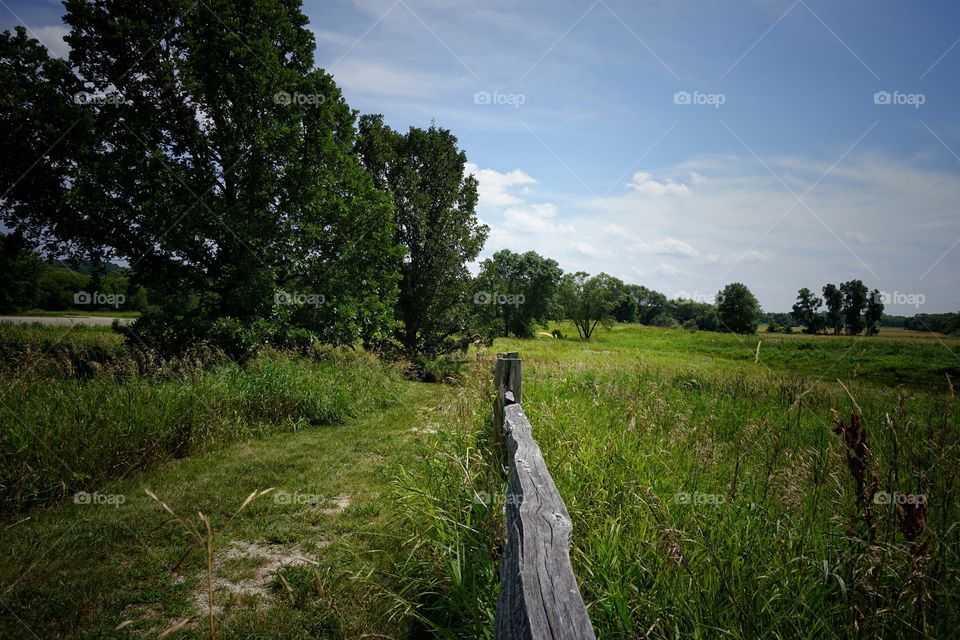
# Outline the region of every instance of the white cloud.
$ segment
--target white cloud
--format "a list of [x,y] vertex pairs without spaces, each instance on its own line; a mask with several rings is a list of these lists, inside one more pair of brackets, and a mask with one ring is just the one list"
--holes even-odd
[[437,74],[415,71],[396,65],[383,64],[378,62],[347,57],[340,60],[333,66],[328,69],[341,89],[346,93],[368,97],[387,98],[409,98],[424,99],[445,89],[449,91],[451,83],[450,78]]
[[575,230],[573,226],[568,224],[559,224],[553,220],[557,212],[556,206],[548,203],[526,205],[525,207],[510,207],[504,211],[505,227],[522,232],[547,233],[570,233]]
[[[488,207],[499,207],[519,204],[524,201],[519,197],[507,192],[515,187],[533,184],[537,181],[521,170],[517,169],[504,173],[491,169],[481,169],[474,163],[467,163],[465,169],[466,173],[474,175],[478,181],[479,206]],[[520,191],[525,194],[530,191],[525,188]]]
[[617,224],[608,224],[603,229],[606,234],[621,239],[629,241],[628,250],[633,253],[648,255],[671,255],[691,257],[698,257],[700,253],[687,242],[670,237],[650,242],[644,240],[639,236],[625,227]]
[[691,257],[699,257],[699,252],[686,242],[673,238],[667,238],[651,242],[636,242],[630,246],[630,250],[642,254],[665,255],[671,255]]
[[589,243],[579,241],[570,243],[571,248],[580,253],[586,256],[593,257],[597,257],[601,255],[599,251]]
[[52,56],[64,59],[68,59],[70,49],[69,45],[62,39],[69,34],[69,29],[62,25],[49,25],[51,26],[32,27],[28,27],[28,35],[37,39],[47,48]]
[[871,237],[861,231],[857,230],[843,232],[843,236],[848,239],[859,244],[868,244],[873,241]]
[[654,180],[651,174],[641,171],[635,173],[631,181],[626,185],[638,193],[657,197],[669,195],[689,195],[690,191],[686,185],[669,180],[663,181]]

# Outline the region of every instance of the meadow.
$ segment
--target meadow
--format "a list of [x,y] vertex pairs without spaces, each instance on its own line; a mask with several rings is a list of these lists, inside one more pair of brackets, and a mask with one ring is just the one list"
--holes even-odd
[[488,569],[501,550],[503,483],[487,449],[491,392],[490,357],[494,351],[520,351],[524,366],[524,408],[574,522],[572,562],[599,638],[762,637],[952,637],[960,623],[957,482],[958,421],[953,383],[959,362],[955,340],[875,340],[826,336],[735,336],[620,326],[588,343],[566,340],[498,340],[468,378],[469,424],[444,424],[437,457],[409,470],[401,482],[409,533],[429,531],[421,559],[425,566],[446,562],[443,578],[427,572],[409,588],[411,609],[427,612],[437,629],[464,636],[487,635],[495,608],[496,575]]
[[[209,521],[218,637],[491,637],[503,531],[504,479],[489,450],[493,359],[497,351],[519,350],[524,364],[524,408],[574,522],[572,561],[599,638],[773,637],[951,637],[960,623],[956,452],[960,439],[953,382],[960,373],[959,341],[943,337],[742,336],[620,325],[585,342],[573,339],[498,339],[492,347],[472,350],[455,386],[404,381],[401,371],[361,352],[321,349],[306,354],[264,351],[241,366],[203,349],[166,362],[128,350],[109,329],[1,325],[0,472],[5,538],[0,574],[7,589],[0,633],[83,638],[154,637],[173,628],[172,637],[209,637],[204,598],[206,551],[180,529],[201,511]],[[76,501],[76,495],[124,496],[121,502]],[[168,513],[143,490],[149,489],[175,513]]]

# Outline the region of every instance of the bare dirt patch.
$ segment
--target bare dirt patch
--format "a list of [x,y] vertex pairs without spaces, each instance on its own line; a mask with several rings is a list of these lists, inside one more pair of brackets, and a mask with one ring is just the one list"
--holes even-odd
[[[318,563],[297,546],[270,545],[262,543],[243,541],[232,541],[226,549],[215,553],[214,568],[214,610],[218,613],[222,611],[224,603],[244,601],[263,604],[271,598],[269,586],[275,575],[283,568]],[[205,573],[199,581],[193,599],[195,606],[201,615],[208,611],[208,587]]]

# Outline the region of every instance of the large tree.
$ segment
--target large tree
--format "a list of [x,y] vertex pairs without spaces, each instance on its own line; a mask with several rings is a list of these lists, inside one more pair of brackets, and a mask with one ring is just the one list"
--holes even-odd
[[868,289],[859,279],[840,284],[840,290],[843,296],[843,315],[847,335],[859,335],[865,328],[863,313],[867,305]]
[[405,135],[395,132],[384,123],[381,115],[368,115],[361,118],[356,149],[376,185],[390,194],[394,202],[396,230],[395,243],[407,251],[400,269],[401,277],[396,312],[398,323],[395,336],[409,355],[430,357],[466,347],[470,314],[470,275],[465,265],[477,257],[487,237],[488,228],[476,218],[477,179],[465,174],[466,154],[457,147],[457,139],[450,131],[433,126],[427,129],[411,127]]
[[759,303],[755,297],[743,283],[730,283],[716,295],[717,314],[722,330],[742,334],[752,334],[756,332],[761,314],[761,309]]
[[614,321],[613,313],[625,291],[625,286],[622,281],[605,273],[601,273],[591,277],[585,271],[565,275],[561,281],[557,296],[563,316],[573,322],[581,339],[586,341],[590,340],[597,326],[611,327]]
[[822,288],[823,298],[826,308],[826,327],[833,330],[834,335],[840,335],[844,323],[843,308],[844,294],[835,284],[827,284]]
[[626,288],[629,294],[633,297],[636,302],[637,312],[637,319],[641,324],[650,325],[663,312],[668,308],[668,301],[666,295],[654,290],[649,289],[642,285],[627,284]]
[[[66,0],[70,63],[53,59],[21,30],[0,36],[0,74],[10,97],[2,104],[0,146],[6,150],[0,185],[3,221],[59,254],[103,260],[113,257],[131,264],[134,282],[147,285],[157,306],[144,315],[134,330],[163,349],[173,349],[211,334],[213,325],[244,328],[279,321],[310,329],[332,341],[348,342],[383,331],[391,319],[397,261],[390,202],[374,185],[353,154],[355,115],[328,74],[313,67],[314,40],[297,0],[218,0],[198,4],[189,0],[160,0],[150,3]],[[287,304],[306,297],[312,304]]]
[[563,272],[556,261],[545,258],[532,251],[520,254],[507,250],[500,250],[481,263],[480,272],[475,281],[473,300],[475,307],[474,312],[480,326],[492,335],[505,336],[532,337],[535,324],[542,324],[549,320],[552,300]]
[[879,331],[879,325],[883,315],[884,305],[882,299],[882,295],[879,290],[875,289],[868,297],[864,316],[866,335],[876,335]]
[[800,324],[804,325],[804,332],[810,334],[814,334],[818,332],[822,324],[821,318],[819,314],[819,310],[823,301],[813,293],[810,289],[803,287],[798,292],[797,300],[793,305],[791,314],[794,320]]

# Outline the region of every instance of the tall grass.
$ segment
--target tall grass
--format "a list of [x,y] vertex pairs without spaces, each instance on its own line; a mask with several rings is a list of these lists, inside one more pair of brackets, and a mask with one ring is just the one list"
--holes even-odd
[[168,369],[155,375],[95,376],[84,378],[59,378],[40,375],[0,378],[0,502],[4,511],[18,511],[31,504],[53,500],[115,478],[121,478],[163,461],[214,449],[226,443],[317,425],[337,424],[356,414],[385,406],[397,391],[398,376],[370,356],[327,351],[320,359],[296,358],[282,353],[266,352],[242,366],[236,363]]
[[397,506],[396,515],[403,554],[396,563],[393,577],[399,586],[393,596],[395,617],[414,621],[413,637],[428,634],[446,638],[464,637],[477,638],[490,637],[495,614],[501,534],[504,529],[499,506],[502,502],[501,476],[491,461],[490,443],[487,439],[489,420],[486,410],[492,376],[486,375],[487,361],[478,361],[467,376],[455,402],[440,407],[432,414],[434,421],[425,428],[435,434],[424,442],[418,464],[402,469],[394,484],[392,496]]
[[[755,344],[744,345],[737,358],[716,358],[719,349],[709,335],[697,352],[698,334],[659,350],[663,335],[645,330],[587,344],[556,341],[504,341],[497,350],[519,350],[524,360],[524,409],[573,519],[573,566],[599,637],[648,638],[705,637],[952,637],[960,626],[960,536],[956,453],[960,446],[960,426],[953,394],[871,383],[852,374],[857,354],[844,358],[836,341],[832,360],[845,372],[843,386],[833,378],[785,375],[754,362]],[[498,561],[500,513],[470,506],[470,485],[490,480],[486,463],[475,460],[463,470],[468,451],[483,451],[485,414],[489,411],[489,361],[471,383],[477,412],[466,431],[454,428],[460,418],[446,415],[439,428],[454,434],[441,440],[444,462],[426,462],[406,484],[409,531],[421,531],[420,546],[430,550],[411,579],[425,591],[419,610],[440,629],[460,630],[496,605],[484,560]],[[927,505],[884,503],[883,494],[922,495]],[[452,549],[472,563],[453,565],[442,549]],[[489,627],[475,624],[473,635],[489,634]],[[492,493],[503,490],[494,480],[483,489]],[[862,426],[860,435],[849,436],[854,420]]]

